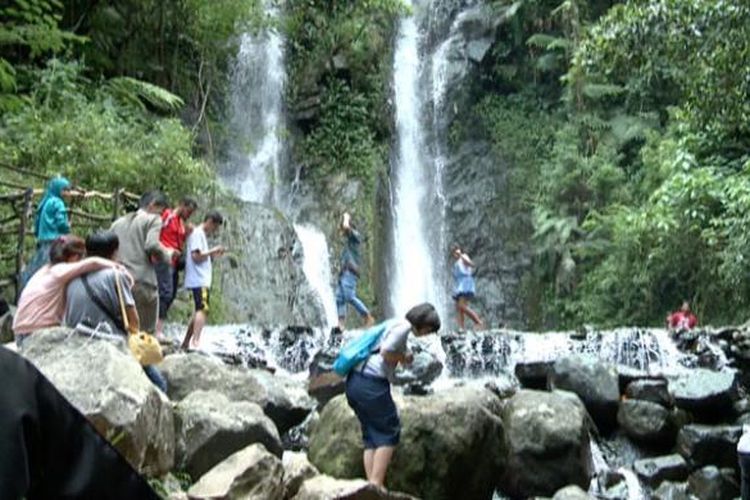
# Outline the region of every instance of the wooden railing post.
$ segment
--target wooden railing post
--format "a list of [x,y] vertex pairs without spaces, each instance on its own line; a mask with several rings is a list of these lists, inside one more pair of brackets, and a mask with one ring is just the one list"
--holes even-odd
[[20,296],[21,288],[21,274],[24,262],[24,255],[26,230],[31,213],[31,205],[33,193],[33,188],[28,188],[24,191],[22,210],[20,216],[20,222],[18,232],[18,236],[15,269],[16,273],[15,277],[16,299],[16,304]]
[[116,188],[113,193],[113,206],[112,221],[114,222],[119,216],[120,212],[120,208],[121,198],[123,190],[122,188]]

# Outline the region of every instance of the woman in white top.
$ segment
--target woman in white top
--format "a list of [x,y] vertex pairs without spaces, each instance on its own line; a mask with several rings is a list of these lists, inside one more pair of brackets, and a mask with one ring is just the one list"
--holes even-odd
[[452,255],[455,260],[452,271],[455,283],[452,297],[456,303],[457,320],[459,328],[463,330],[465,326],[465,321],[464,316],[468,316],[474,322],[476,326],[480,328],[484,326],[480,318],[468,305],[470,300],[474,298],[475,294],[475,283],[473,275],[474,264],[467,254],[463,252],[461,248],[457,245],[452,248]]

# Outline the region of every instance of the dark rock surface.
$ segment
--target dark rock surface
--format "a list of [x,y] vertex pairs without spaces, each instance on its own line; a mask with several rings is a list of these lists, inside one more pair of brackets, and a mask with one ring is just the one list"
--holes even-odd
[[688,465],[683,457],[677,454],[638,460],[634,462],[633,468],[640,480],[653,487],[657,487],[661,482],[666,480],[675,481],[681,481],[686,479],[689,472]]
[[742,433],[742,428],[738,426],[687,425],[678,432],[676,449],[690,464],[694,468],[710,465],[738,468],[736,450],[736,445]]

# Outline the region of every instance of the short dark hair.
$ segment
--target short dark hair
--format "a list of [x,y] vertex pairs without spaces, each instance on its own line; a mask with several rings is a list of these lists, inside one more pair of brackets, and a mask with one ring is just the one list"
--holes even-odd
[[89,256],[95,256],[107,259],[111,259],[119,247],[119,238],[113,231],[98,231],[86,237],[86,251]]
[[196,210],[198,207],[198,203],[194,198],[190,197],[183,197],[180,202],[180,204],[192,210]]
[[441,326],[441,321],[438,313],[432,304],[428,303],[423,303],[411,308],[406,314],[406,318],[413,327],[417,329],[421,329],[428,326],[430,332],[437,332]]
[[85,257],[86,253],[85,241],[79,237],[71,235],[66,235],[58,238],[52,242],[49,251],[50,263],[54,265],[54,264],[66,262],[72,257],[76,256]]
[[156,190],[145,191],[141,196],[138,203],[139,208],[144,209],[153,204],[158,207],[166,208],[170,204],[166,196],[162,191],[155,189]]
[[211,221],[217,225],[222,225],[224,221],[224,219],[220,212],[216,211],[217,210],[213,210],[208,212],[207,212],[204,218],[204,222],[206,222]]

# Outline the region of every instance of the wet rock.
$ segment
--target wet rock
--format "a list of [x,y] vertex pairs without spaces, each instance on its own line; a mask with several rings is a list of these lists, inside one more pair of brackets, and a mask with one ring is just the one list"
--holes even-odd
[[627,400],[620,403],[618,414],[618,422],[630,438],[647,445],[671,445],[674,441],[676,430],[673,424],[670,411],[658,404],[647,401],[635,400]]
[[678,433],[676,449],[689,463],[693,469],[706,465],[716,465],[722,467],[738,468],[736,450],[736,445],[742,433],[742,428],[737,426],[686,425]]
[[[471,498],[490,498],[502,465],[503,449],[503,428],[499,416],[501,401],[485,389],[461,387],[422,397],[395,397],[402,424],[401,440],[388,474],[388,487],[424,498],[436,499]],[[361,432],[359,423],[343,396],[336,396],[321,411],[320,420],[312,427],[308,454],[311,462],[323,473],[342,478],[363,477]]]
[[572,485],[563,488],[559,490],[553,495],[552,500],[588,500],[593,498],[586,493],[583,489],[576,485]]
[[316,401],[310,397],[302,384],[294,379],[278,374],[274,374],[261,370],[250,370],[251,375],[266,389],[267,397],[262,410],[271,418],[278,428],[281,434],[304,421],[308,414],[316,408]]
[[443,369],[443,364],[435,355],[423,348],[420,344],[413,342],[411,346],[414,357],[412,365],[406,366],[396,371],[394,383],[396,385],[417,386],[426,387],[439,377]]
[[688,491],[701,500],[718,500],[731,499],[739,496],[740,492],[739,485],[735,477],[734,470],[725,468],[721,470],[715,466],[707,466],[692,473],[688,479]]
[[[284,324],[323,325],[323,312],[319,305],[315,294],[307,282],[302,268],[303,258],[302,248],[291,222],[277,209],[257,203],[238,202],[225,210],[226,217],[222,236],[223,244],[236,253],[236,267],[227,259],[219,259],[215,265],[215,279],[221,283],[228,321],[266,326]],[[263,286],[247,286],[251,283]]]
[[653,496],[654,500],[691,500],[690,496],[687,492],[687,483],[681,483],[669,481],[663,481],[654,492]]
[[446,366],[453,377],[467,377],[494,376],[505,372],[508,366],[509,358],[511,352],[508,335],[494,330],[489,331],[459,333],[452,332],[441,335],[440,339],[446,355]]
[[118,345],[102,340],[91,340],[64,327],[34,333],[27,341],[23,353],[94,426],[100,434],[110,441],[131,465],[143,473],[151,475],[160,475],[172,469],[174,462],[174,425],[172,408],[166,396],[153,385],[123,343]]
[[270,453],[261,444],[253,444],[232,454],[212,468],[204,475],[189,489],[188,493],[190,500],[229,499],[264,500],[284,500],[284,486],[283,477],[284,471],[280,458]]
[[644,380],[637,380],[630,383],[626,388],[625,395],[628,399],[632,399],[648,401],[658,404],[666,408],[671,408],[674,404],[673,396],[669,393],[667,380],[663,379],[646,379]]
[[688,473],[688,467],[684,458],[677,454],[670,455],[634,461],[633,468],[638,477],[645,483],[653,487],[657,487],[661,482],[666,480],[679,481],[686,480]]
[[730,370],[719,372],[702,369],[695,369],[671,381],[670,386],[677,406],[693,413],[698,419],[711,422],[720,421],[733,411],[733,404],[738,398],[736,372]]
[[14,341],[14,334],[12,329],[13,317],[15,312],[15,308],[11,308],[3,300],[0,304],[0,344],[2,344]]
[[227,366],[218,359],[201,353],[183,353],[167,356],[161,364],[160,368],[168,382],[168,392],[171,399],[175,401],[181,400],[195,390],[216,391],[235,401],[252,401],[260,404],[264,403],[267,397],[266,390],[247,370],[240,367]]
[[325,475],[319,475],[303,482],[298,492],[292,500],[416,500],[414,496],[394,491],[387,491],[379,488],[361,479],[348,480],[335,478]]
[[521,390],[508,400],[502,414],[505,430],[506,466],[500,484],[502,491],[515,497],[525,497],[539,495],[550,495],[563,486],[573,484],[587,488],[592,471],[587,415],[584,406],[574,395],[558,392],[551,393],[528,390]]
[[517,381],[510,375],[501,376],[487,382],[484,387],[500,398],[503,399],[509,398],[515,394],[519,389]]
[[282,458],[282,462],[284,470],[284,474],[285,498],[289,499],[296,495],[304,481],[320,474],[318,470],[310,463],[305,453],[293,452],[285,451]]
[[551,389],[559,389],[573,392],[580,397],[589,413],[601,431],[608,432],[614,429],[617,418],[618,405],[620,397],[617,372],[614,366],[606,364],[591,356],[578,355],[566,357],[555,361],[547,383]]
[[553,361],[537,361],[535,362],[520,362],[515,365],[514,372],[522,387],[529,389],[545,390],[547,387],[547,381],[549,376],[552,371],[554,363]]
[[279,458],[282,454],[282,447],[278,432],[272,421],[266,416],[257,404],[244,401],[231,401],[218,392],[195,391],[176,405],[177,462],[179,467],[188,471],[194,479],[199,477],[230,455],[254,443],[260,443]]
[[325,372],[310,378],[308,385],[308,394],[316,399],[321,409],[331,399],[336,396],[345,392],[345,379],[333,372]]

